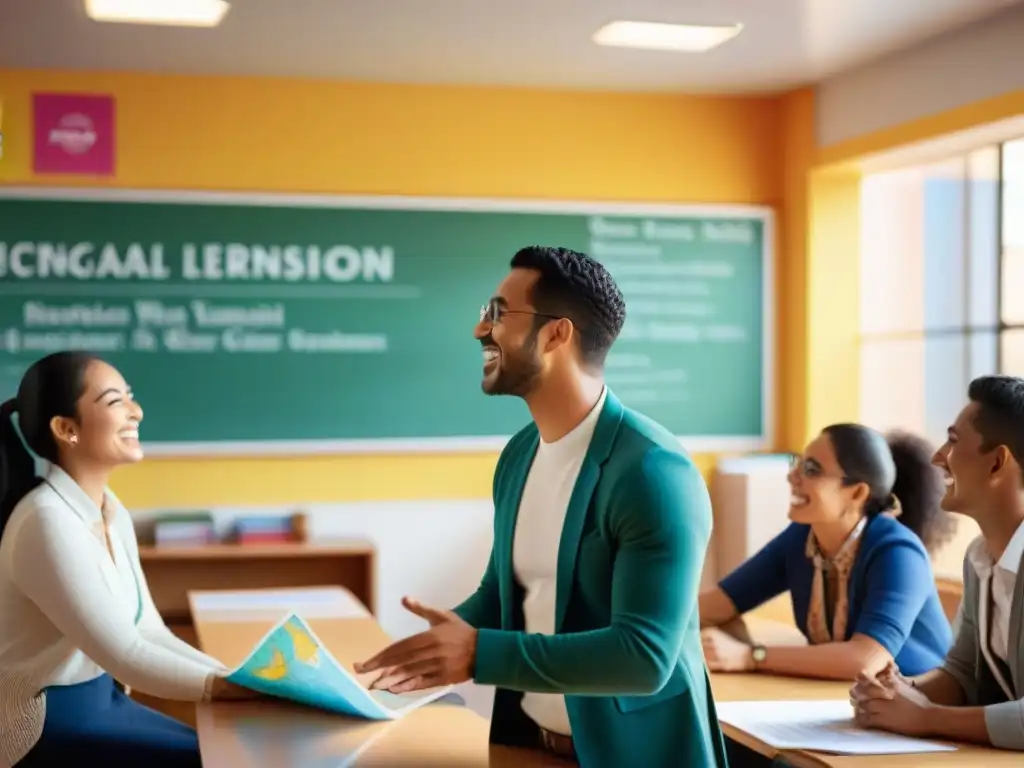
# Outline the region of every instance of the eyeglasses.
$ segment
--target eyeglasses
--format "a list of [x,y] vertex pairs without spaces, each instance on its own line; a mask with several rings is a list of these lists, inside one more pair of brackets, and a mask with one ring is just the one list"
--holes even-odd
[[534,311],[522,310],[514,310],[506,308],[504,304],[496,299],[491,299],[488,303],[480,307],[480,322],[485,322],[492,325],[498,323],[505,314],[514,314],[529,315],[557,320],[562,318],[558,316]]
[[844,475],[833,476],[826,474],[819,463],[813,459],[803,457],[797,454],[790,455],[790,471],[799,474],[808,479],[814,479],[826,477],[834,477],[844,483],[851,483],[850,479]]

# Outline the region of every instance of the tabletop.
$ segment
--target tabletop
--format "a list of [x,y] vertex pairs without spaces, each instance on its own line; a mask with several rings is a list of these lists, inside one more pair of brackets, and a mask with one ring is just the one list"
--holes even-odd
[[[205,765],[256,768],[346,768],[350,766],[438,767],[486,766],[506,768],[564,768],[565,762],[539,752],[489,745],[489,721],[461,704],[439,701],[416,710],[396,721],[374,722],[340,716],[277,700],[263,699],[258,701],[209,703],[197,706],[197,727],[203,761]],[[265,602],[242,600],[231,607],[232,597],[243,593],[196,592],[189,595],[200,647],[232,668],[237,667],[284,613]],[[310,610],[301,613],[338,663],[352,671],[352,663],[368,658],[391,641],[377,622],[354,602],[346,591],[339,588],[330,593],[337,597],[334,609],[324,600],[309,600]],[[302,590],[307,597],[316,591]]]

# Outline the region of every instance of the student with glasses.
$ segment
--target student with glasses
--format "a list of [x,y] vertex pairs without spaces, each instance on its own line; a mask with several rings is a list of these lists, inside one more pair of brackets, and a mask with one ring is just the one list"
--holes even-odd
[[362,673],[379,672],[373,686],[399,693],[470,680],[496,687],[491,732],[492,743],[541,749],[565,762],[588,766],[726,766],[724,745],[702,653],[696,607],[700,577],[711,528],[711,500],[699,471],[672,433],[624,405],[604,383],[604,363],[625,321],[625,302],[609,271],[587,255],[563,248],[534,246],[516,252],[507,275],[485,307],[473,332],[482,354],[481,386],[485,394],[523,398],[533,420],[511,439],[499,458],[494,477],[494,548],[477,591],[450,612],[407,600],[404,607],[431,624],[425,631],[396,643],[355,668]]
[[[710,669],[720,672],[754,672],[851,681],[860,673],[876,674],[893,661],[907,675],[921,674],[940,665],[952,642],[952,630],[941,605],[928,554],[952,534],[952,521],[939,505],[945,489],[942,475],[931,463],[932,450],[925,440],[906,434],[884,435],[859,424],[837,424],[826,428],[794,462],[788,478],[791,488],[790,525],[759,552],[700,597],[699,606],[705,653]],[[795,621],[810,647],[750,645],[717,629],[786,591],[791,595]]]

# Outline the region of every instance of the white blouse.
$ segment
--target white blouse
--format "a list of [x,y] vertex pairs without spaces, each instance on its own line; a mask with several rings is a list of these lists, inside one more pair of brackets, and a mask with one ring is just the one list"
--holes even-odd
[[45,687],[85,683],[106,673],[127,686],[156,697],[184,701],[208,701],[214,678],[228,670],[219,662],[181,641],[167,628],[156,609],[141,568],[133,523],[127,511],[108,489],[104,503],[113,558],[105,540],[103,513],[66,472],[51,466],[43,483],[17,504],[0,540],[0,768],[10,768],[27,754],[40,738],[45,717]]

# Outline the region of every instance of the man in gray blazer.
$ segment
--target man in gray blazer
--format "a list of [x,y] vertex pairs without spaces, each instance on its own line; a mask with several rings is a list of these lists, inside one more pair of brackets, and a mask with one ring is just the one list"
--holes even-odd
[[1024,379],[1006,376],[985,376],[970,383],[969,402],[949,430],[947,441],[936,454],[933,462],[946,473],[947,490],[942,502],[943,509],[968,515],[978,522],[982,535],[969,546],[964,563],[964,593],[957,620],[959,627],[955,644],[940,668],[911,679],[903,678],[892,665],[877,677],[860,676],[850,692],[858,724],[918,737],[974,742],[1024,752],[1024,505]]

